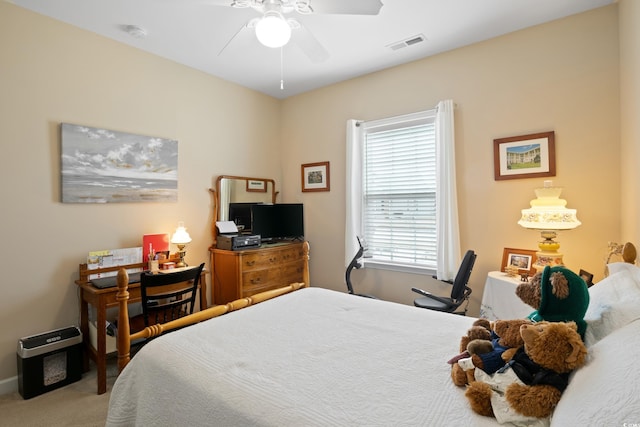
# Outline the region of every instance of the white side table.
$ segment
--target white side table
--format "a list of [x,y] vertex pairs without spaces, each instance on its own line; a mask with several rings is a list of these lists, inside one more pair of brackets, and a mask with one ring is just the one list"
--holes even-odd
[[535,310],[524,302],[514,293],[518,284],[522,283],[519,277],[508,277],[505,273],[498,271],[488,272],[483,294],[480,311],[480,317],[486,318],[490,320],[508,319],[518,319],[525,318]]

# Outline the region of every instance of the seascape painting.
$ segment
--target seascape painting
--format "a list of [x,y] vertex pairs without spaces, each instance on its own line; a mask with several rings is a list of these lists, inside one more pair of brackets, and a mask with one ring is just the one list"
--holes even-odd
[[62,203],[111,203],[134,202],[177,202],[178,178],[178,144],[176,140],[132,134],[66,123],[61,123],[61,155]]

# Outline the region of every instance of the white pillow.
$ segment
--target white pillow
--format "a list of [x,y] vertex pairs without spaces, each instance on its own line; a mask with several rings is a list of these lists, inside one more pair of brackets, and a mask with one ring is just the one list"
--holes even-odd
[[624,262],[617,262],[613,263],[606,264],[610,275],[616,274],[621,271],[627,271],[635,275],[636,278],[640,278],[640,268],[636,265]]
[[590,302],[584,318],[587,324],[585,335],[585,344],[589,347],[615,330],[640,317],[640,269],[630,264],[631,269],[625,267],[589,288]]
[[637,400],[640,395],[640,371],[637,367],[637,358],[640,353],[640,320],[632,322],[608,335],[589,349],[588,363],[572,374],[567,388],[564,392],[552,416],[551,426],[613,426],[636,425],[640,419],[640,407]]

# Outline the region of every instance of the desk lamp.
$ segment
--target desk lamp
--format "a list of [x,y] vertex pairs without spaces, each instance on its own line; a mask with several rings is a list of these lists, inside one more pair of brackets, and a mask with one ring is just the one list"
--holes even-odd
[[536,253],[537,259],[534,265],[537,271],[543,270],[545,266],[563,265],[563,254],[558,251],[560,244],[554,240],[557,235],[555,231],[573,229],[582,224],[576,217],[577,210],[565,208],[567,201],[559,198],[562,187],[553,187],[552,180],[545,180],[543,188],[534,189],[537,199],[531,200],[529,209],[523,209],[521,218],[517,223],[526,228],[540,230],[542,238],[538,245],[539,249]]
[[179,260],[175,267],[185,267],[184,257],[186,253],[184,250],[186,244],[190,243],[192,239],[191,239],[184,226],[184,222],[180,221],[176,230],[171,239],[171,243],[176,244],[178,249]]

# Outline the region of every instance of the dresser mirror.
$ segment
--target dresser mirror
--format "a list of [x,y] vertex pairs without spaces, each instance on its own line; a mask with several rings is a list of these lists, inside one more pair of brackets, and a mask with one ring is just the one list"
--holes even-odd
[[230,204],[237,204],[268,203],[275,203],[278,193],[275,189],[275,181],[271,179],[224,175],[217,177],[215,190],[210,190],[214,195],[214,201],[212,233],[215,242],[217,234],[216,221],[230,221]]

